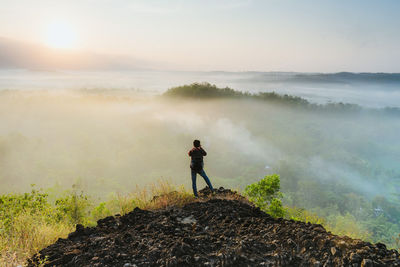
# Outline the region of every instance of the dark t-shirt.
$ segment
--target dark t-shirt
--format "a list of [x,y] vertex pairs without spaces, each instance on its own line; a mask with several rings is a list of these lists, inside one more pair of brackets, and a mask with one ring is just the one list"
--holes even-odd
[[203,156],[205,156],[207,155],[206,151],[203,148],[199,147],[200,148],[193,147],[188,153],[188,155],[192,158],[190,166],[190,168],[196,171],[200,171],[202,170],[204,165],[203,160]]

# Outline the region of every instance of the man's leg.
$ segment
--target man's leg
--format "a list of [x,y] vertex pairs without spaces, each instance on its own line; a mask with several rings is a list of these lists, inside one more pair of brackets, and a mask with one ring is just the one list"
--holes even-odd
[[214,190],[212,185],[204,170],[204,168],[199,174],[203,177],[208,186],[212,191]]
[[194,170],[191,170],[192,184],[193,193],[196,198],[198,196],[197,192],[196,179],[197,174],[196,173]]

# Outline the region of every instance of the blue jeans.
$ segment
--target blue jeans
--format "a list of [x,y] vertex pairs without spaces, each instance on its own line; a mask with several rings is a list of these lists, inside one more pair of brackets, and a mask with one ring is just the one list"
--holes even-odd
[[[193,192],[196,197],[198,196],[197,191],[196,180],[197,172],[193,170],[191,170],[192,184]],[[200,172],[198,172],[200,176],[202,176],[205,181],[210,189],[213,190],[212,184],[211,183],[204,170],[203,168]]]

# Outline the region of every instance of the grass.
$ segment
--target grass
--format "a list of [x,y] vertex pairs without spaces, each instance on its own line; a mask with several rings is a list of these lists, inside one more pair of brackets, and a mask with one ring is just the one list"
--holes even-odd
[[58,238],[67,236],[73,229],[73,225],[64,222],[50,223],[47,221],[44,215],[32,215],[28,210],[26,213],[22,213],[13,218],[10,230],[6,232],[4,230],[0,235],[0,266],[11,266],[24,265],[27,258],[31,256],[41,249],[55,242]]
[[114,194],[107,201],[94,205],[90,198],[74,190],[66,192],[51,204],[47,194],[40,190],[32,189],[32,193],[18,194],[11,194],[0,196],[0,266],[26,266],[26,259],[53,243],[59,238],[64,238],[75,229],[76,223],[81,223],[87,226],[95,226],[97,220],[115,214],[123,215],[132,211],[135,207],[151,210],[163,209],[169,206],[182,206],[195,200],[193,196],[185,190],[183,186],[177,187],[166,181],[161,180],[148,186],[141,188],[137,187],[133,193],[125,195],[119,194]]
[[195,200],[192,194],[186,191],[183,186],[176,187],[169,182],[164,180],[160,180],[155,183],[143,188],[137,188],[137,189],[130,199],[137,205],[135,206],[142,209],[153,210],[162,209],[171,206],[177,206],[181,207],[186,204]]

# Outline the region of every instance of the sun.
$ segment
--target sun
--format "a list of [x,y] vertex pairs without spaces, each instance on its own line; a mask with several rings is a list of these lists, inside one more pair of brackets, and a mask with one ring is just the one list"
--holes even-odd
[[72,26],[66,22],[59,21],[53,22],[48,25],[45,37],[45,44],[50,47],[54,48],[63,49],[71,49],[76,47],[77,43],[77,35]]

